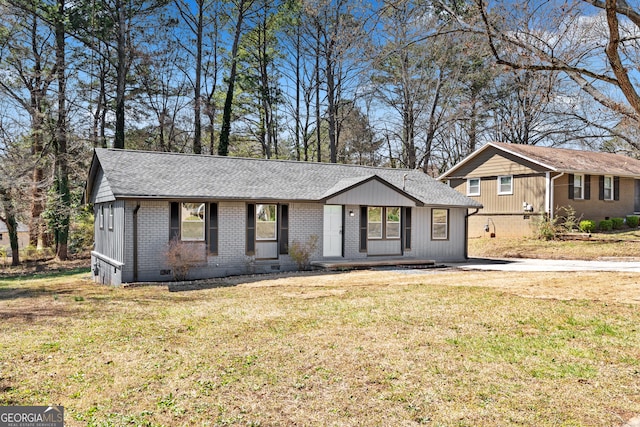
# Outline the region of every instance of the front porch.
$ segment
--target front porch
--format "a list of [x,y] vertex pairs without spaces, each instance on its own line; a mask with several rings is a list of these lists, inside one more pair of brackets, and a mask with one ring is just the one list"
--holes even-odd
[[390,266],[422,268],[436,267],[436,261],[427,259],[402,257],[371,257],[364,259],[354,259],[350,260],[346,259],[322,260],[311,262],[311,267],[331,270],[350,269],[385,267]]

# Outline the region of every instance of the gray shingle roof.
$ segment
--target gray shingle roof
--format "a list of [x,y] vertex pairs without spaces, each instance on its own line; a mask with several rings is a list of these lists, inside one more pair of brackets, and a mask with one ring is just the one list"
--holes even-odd
[[85,194],[90,197],[96,168],[101,167],[115,197],[120,198],[198,198],[254,200],[320,201],[375,176],[424,205],[432,205],[480,208],[479,203],[459,193],[448,186],[416,170],[369,167],[350,165],[242,158],[109,149],[96,149]]

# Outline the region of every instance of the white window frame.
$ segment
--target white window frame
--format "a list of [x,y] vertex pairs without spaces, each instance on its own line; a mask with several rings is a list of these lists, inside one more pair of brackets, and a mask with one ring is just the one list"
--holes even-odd
[[113,230],[114,228],[114,208],[113,204],[109,204],[109,209],[108,226],[108,230]]
[[[606,200],[610,201],[614,200],[614,177],[612,176],[605,175],[603,181],[603,190],[604,200]],[[609,187],[607,187],[607,179],[609,182]],[[607,198],[607,189],[609,193]]]
[[100,229],[104,229],[104,205],[100,205],[99,210],[98,217],[99,215],[99,227]]
[[[498,195],[512,195],[513,193],[513,175],[503,175],[497,177],[497,187]],[[502,179],[505,178],[509,178],[509,190],[507,191],[503,191],[502,188]]]
[[[480,187],[481,179],[479,178],[468,178],[467,181],[467,196],[480,196]],[[472,181],[477,181],[477,191],[472,191]]]
[[[385,217],[384,208],[380,206],[367,206],[367,238],[371,240],[381,240],[383,237],[383,221]],[[380,221],[371,221],[371,213],[372,209],[379,209],[380,213]],[[369,224],[379,224],[379,228],[380,232],[379,235],[372,235],[372,228]]]
[[[256,204],[256,218],[255,231],[256,241],[277,241],[278,237],[278,228],[277,224],[278,218],[278,204]],[[259,223],[262,224],[272,224],[273,230],[273,236],[260,236],[261,227],[259,227]],[[273,208],[274,217],[273,220],[267,220],[261,219],[261,213],[265,211],[264,208],[268,207],[270,212]]]
[[[437,208],[433,208],[431,211],[431,240],[448,240],[449,236],[448,237],[449,225],[449,209]],[[445,211],[445,222],[435,222],[435,211]],[[444,235],[437,234],[435,229],[437,225],[441,226],[444,225]]]
[[[385,225],[385,229],[384,233],[386,239],[391,240],[396,240],[401,238],[401,218],[402,212],[400,207],[385,207],[384,210]],[[392,209],[397,209],[398,215],[398,221],[389,221],[389,211]],[[397,224],[397,235],[389,235],[389,224]]]
[[[584,174],[574,174],[573,189],[573,195],[575,200],[584,200],[585,178]],[[576,194],[576,189],[580,189],[579,195]],[[579,180],[580,185],[576,185],[576,180]]]
[[[205,236],[206,232],[205,228],[206,216],[206,204],[198,202],[182,202],[180,205],[180,237],[182,241],[200,242],[205,241]],[[194,237],[185,237],[184,232],[184,224],[194,224],[202,224],[201,227],[202,232],[200,236]],[[185,217],[185,212],[191,212],[195,210],[196,215]],[[201,218],[199,219],[191,219],[194,218]]]

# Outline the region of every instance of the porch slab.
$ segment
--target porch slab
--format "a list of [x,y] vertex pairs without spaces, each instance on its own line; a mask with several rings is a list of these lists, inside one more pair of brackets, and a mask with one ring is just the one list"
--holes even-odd
[[425,268],[429,267],[433,267],[437,264],[435,260],[401,257],[381,257],[379,258],[372,258],[349,260],[342,259],[330,260],[312,261],[311,266],[319,268],[330,269],[347,269],[368,268],[390,266],[412,266]]

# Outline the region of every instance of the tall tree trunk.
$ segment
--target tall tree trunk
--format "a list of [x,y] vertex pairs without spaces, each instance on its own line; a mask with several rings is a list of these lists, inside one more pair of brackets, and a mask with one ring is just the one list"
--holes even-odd
[[203,28],[204,0],[197,0],[198,12],[196,27],[196,54],[194,94],[194,129],[193,152],[196,154],[201,154],[202,150],[201,110],[201,97],[202,63]]
[[38,18],[34,12],[31,28],[31,46],[34,59],[34,79],[30,91],[31,130],[32,134],[31,155],[35,162],[34,168],[32,173],[31,210],[29,225],[29,245],[36,247],[42,247],[42,235],[44,231],[41,215],[44,211],[45,207],[45,196],[43,190],[44,171],[41,158],[44,148],[43,138],[44,136],[44,126],[43,126],[45,114],[43,103],[45,97],[45,93],[49,84],[43,81],[43,73],[37,38],[38,34]]
[[61,262],[68,259],[68,244],[71,196],[70,198],[67,144],[67,123],[66,100],[66,78],[65,73],[66,69],[65,50],[65,0],[57,0],[58,7],[55,24],[56,54],[56,68],[58,87],[58,110],[56,130],[56,183],[59,200],[59,210],[57,214],[56,241],[57,247],[56,256]]
[[321,44],[321,30],[320,23],[316,21],[316,37],[315,68],[316,88],[315,86],[316,98],[315,112],[316,114],[316,127],[317,149],[317,161],[321,163],[321,126],[320,103],[320,66]]
[[218,150],[218,154],[222,156],[227,156],[229,151],[229,142],[231,122],[232,107],[234,94],[234,88],[237,71],[237,58],[239,41],[242,31],[242,24],[246,10],[245,9],[246,0],[240,0],[238,6],[238,19],[236,25],[234,38],[231,55],[231,64],[229,76],[229,83],[223,110],[223,119],[219,143]]
[[[294,114],[295,116],[295,142],[296,160],[301,161],[301,146],[300,142],[301,120],[301,114],[300,109],[301,102],[300,98],[301,84],[301,75],[300,71],[301,65],[301,32],[300,23],[298,22],[296,29],[296,39],[295,54],[296,68],[295,72],[296,86],[296,97],[295,101],[296,105]],[[305,162],[307,159],[307,154],[305,149],[304,158]]]
[[16,266],[20,264],[19,255],[19,243],[17,230],[18,228],[17,220],[15,214],[15,210],[9,189],[5,187],[0,187],[0,201],[5,215],[0,217],[0,221],[4,222],[7,227],[12,255],[12,266]]
[[127,68],[126,59],[127,50],[126,41],[127,26],[125,10],[125,5],[121,0],[116,0],[115,4],[117,16],[116,48],[117,52],[116,83],[116,120],[115,127],[114,148],[125,149],[125,96]]

